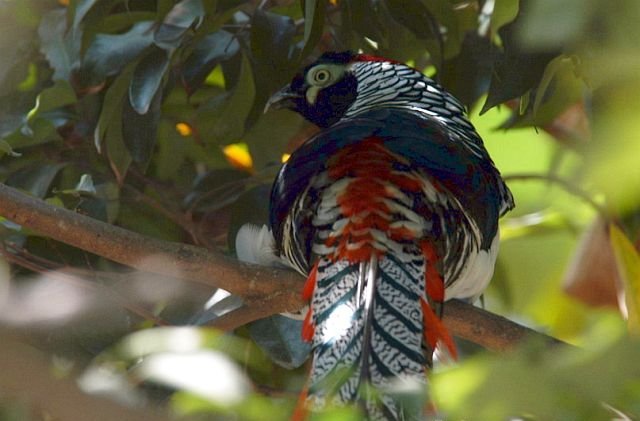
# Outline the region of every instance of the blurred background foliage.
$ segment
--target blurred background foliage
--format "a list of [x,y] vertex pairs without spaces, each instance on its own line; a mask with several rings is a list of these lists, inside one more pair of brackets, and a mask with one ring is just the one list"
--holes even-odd
[[[640,331],[640,137],[640,2],[631,0],[477,0],[0,0],[0,180],[48,202],[147,235],[233,253],[233,237],[240,224],[265,222],[269,184],[286,155],[315,130],[290,111],[261,113],[267,98],[321,51],[353,49],[406,62],[439,81],[466,105],[491,154],[516,196],[517,209],[502,221],[502,247],[494,279],[485,297],[485,308],[582,347],[578,350],[545,349],[538,344],[526,344],[511,354],[496,356],[468,347],[460,363],[437,369],[429,388],[444,419],[633,419],[640,416],[640,344],[634,334]],[[162,403],[175,413],[197,418],[286,419],[304,382],[306,348],[295,336],[297,325],[277,315],[227,336],[206,328],[168,328],[189,322],[205,325],[239,302],[220,295],[211,311],[199,312],[213,291],[130,272],[114,263],[49,239],[2,218],[1,322],[30,335],[32,343],[50,355],[60,375],[77,376],[84,391],[113,395],[134,405]],[[0,419],[49,419],[45,408],[27,411],[19,397],[0,396]],[[313,419],[358,419],[357,409],[332,408]]]

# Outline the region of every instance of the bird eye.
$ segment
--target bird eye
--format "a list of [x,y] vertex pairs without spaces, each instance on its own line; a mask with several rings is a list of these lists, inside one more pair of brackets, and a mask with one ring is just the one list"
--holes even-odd
[[312,75],[312,79],[314,83],[320,85],[324,85],[328,82],[329,82],[331,78],[331,74],[329,70],[325,69],[317,69]]

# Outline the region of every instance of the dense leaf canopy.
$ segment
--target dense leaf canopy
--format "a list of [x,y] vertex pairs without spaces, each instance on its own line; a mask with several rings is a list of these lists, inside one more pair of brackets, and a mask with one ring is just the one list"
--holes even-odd
[[[289,111],[262,112],[268,97],[324,50],[355,50],[405,62],[431,76],[463,102],[516,197],[517,210],[502,222],[502,248],[494,280],[485,298],[485,308],[577,345],[582,349],[526,343],[508,355],[492,355],[467,342],[460,345],[464,355],[458,365],[445,364],[431,377],[430,394],[446,419],[626,419],[640,416],[640,305],[640,45],[640,1],[623,0],[477,0],[0,0],[0,179],[4,184],[43,201],[51,208],[65,209],[154,239],[188,244],[233,256],[235,231],[246,222],[265,223],[270,182],[286,156],[316,129]],[[250,419],[286,419],[304,382],[308,345],[299,341],[299,323],[279,315],[253,321],[276,311],[251,312],[254,301],[216,292],[216,304],[207,312],[200,311],[220,278],[208,285],[183,282],[160,261],[134,265],[149,271],[131,271],[114,255],[32,230],[39,213],[24,209],[1,217],[0,336],[9,344],[0,358],[25,358],[23,338],[46,355],[62,356],[55,367],[68,377],[83,372],[80,382],[84,391],[96,391],[107,370],[116,387],[108,391],[131,403],[154,402],[186,414],[219,414]],[[23,387],[14,374],[0,380],[0,413],[28,420],[40,409],[44,418],[81,404],[79,396],[57,405],[34,392],[50,374],[42,370],[43,380]],[[224,312],[235,309],[252,322],[229,336],[204,327],[149,329],[154,326],[216,323]],[[357,409],[334,408],[317,417],[329,419],[358,419]],[[131,245],[124,240],[114,246],[124,256]],[[175,252],[194,257],[193,248]]]

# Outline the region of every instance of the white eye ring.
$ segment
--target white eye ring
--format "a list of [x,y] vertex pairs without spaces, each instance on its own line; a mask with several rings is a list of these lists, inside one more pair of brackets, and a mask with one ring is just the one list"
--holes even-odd
[[330,82],[331,80],[331,72],[327,69],[318,69],[313,72],[311,76],[312,82],[316,85],[323,86]]

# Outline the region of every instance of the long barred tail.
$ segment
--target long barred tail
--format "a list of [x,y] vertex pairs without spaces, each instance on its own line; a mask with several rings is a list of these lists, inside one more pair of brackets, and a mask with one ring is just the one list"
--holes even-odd
[[408,409],[398,397],[398,391],[406,391],[413,388],[420,397],[425,378],[425,366],[430,364],[432,351],[438,341],[445,341],[451,353],[455,353],[451,339],[433,309],[443,299],[444,289],[441,278],[432,279],[434,271],[429,269],[426,252],[422,250],[410,255],[372,254],[367,262],[351,263],[345,260],[333,261],[328,258],[320,258],[311,272],[305,287],[305,296],[311,300],[310,312],[305,323],[303,336],[313,341],[314,357],[308,392],[311,406],[318,406],[329,403],[360,402],[369,419],[418,419],[421,412],[414,407]]

